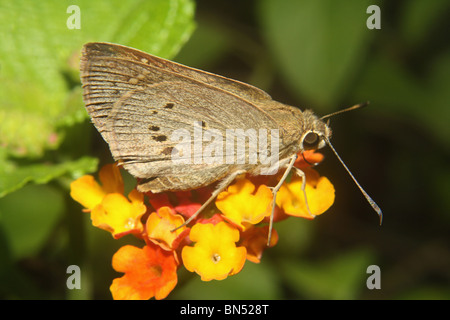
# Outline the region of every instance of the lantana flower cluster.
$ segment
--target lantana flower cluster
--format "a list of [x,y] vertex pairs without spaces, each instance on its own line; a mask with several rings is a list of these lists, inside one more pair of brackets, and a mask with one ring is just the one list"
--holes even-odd
[[[112,257],[112,268],[125,275],[113,280],[110,290],[114,299],[165,299],[177,284],[177,270],[183,266],[189,271],[197,273],[203,281],[222,280],[241,271],[246,261],[259,263],[266,248],[269,230],[268,226],[273,198],[271,189],[281,177],[282,172],[273,176],[241,176],[215,199],[215,205],[210,205],[195,219],[187,225],[176,229],[192,216],[211,195],[214,186],[188,191],[154,194],[150,192],[142,193],[134,189],[128,195],[124,195],[124,185],[119,167],[115,164],[107,164],[99,172],[100,185],[91,175],[85,175],[71,183],[71,197],[84,207],[84,211],[89,213],[94,226],[110,232],[115,240],[130,234],[142,240],[143,247],[128,245],[121,247]],[[311,166],[323,160],[323,154],[308,151],[299,156],[295,166],[306,173],[306,192],[310,213],[307,209],[302,189],[302,178],[293,174],[277,192],[274,223],[292,216],[310,219],[325,212],[334,202],[334,187],[327,178],[319,175]],[[274,227],[269,247],[276,245],[279,237]]]

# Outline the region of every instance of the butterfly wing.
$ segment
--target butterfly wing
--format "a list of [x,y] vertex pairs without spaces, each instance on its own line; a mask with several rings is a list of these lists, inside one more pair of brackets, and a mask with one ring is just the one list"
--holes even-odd
[[[158,192],[168,190],[185,190],[207,185],[225,176],[237,168],[230,164],[205,158],[204,144],[198,152],[197,143],[199,130],[216,133],[216,140],[222,136],[224,142],[228,129],[239,128],[246,130],[253,128],[278,129],[278,122],[256,105],[272,99],[265,92],[249,85],[188,67],[127,47],[104,43],[89,43],[84,46],[81,61],[81,76],[84,92],[83,96],[87,110],[98,130],[109,145],[114,158],[122,163],[131,174],[142,179],[142,189]],[[174,164],[174,155],[185,160]],[[251,141],[236,141],[236,146],[240,143],[247,144]]]

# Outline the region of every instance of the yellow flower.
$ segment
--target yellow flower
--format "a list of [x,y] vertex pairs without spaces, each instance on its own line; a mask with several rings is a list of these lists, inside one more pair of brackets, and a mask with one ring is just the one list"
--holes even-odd
[[[203,281],[222,280],[241,271],[246,260],[259,263],[266,247],[269,234],[268,222],[272,207],[273,195],[268,185],[273,186],[277,177],[259,176],[239,179],[218,195],[215,202],[217,209],[210,213],[222,212],[206,219],[197,219],[190,223],[192,229],[185,226],[173,232],[171,231],[185,222],[184,218],[193,215],[212,192],[209,186],[193,191],[154,194],[150,193],[143,194],[134,189],[128,196],[124,196],[124,187],[119,168],[114,164],[103,166],[99,174],[100,184],[90,175],[84,176],[71,183],[71,197],[83,205],[85,211],[90,212],[93,225],[111,232],[116,239],[130,233],[147,243],[142,249],[128,245],[121,248],[113,257],[113,267],[116,271],[125,273],[122,277],[114,280],[110,288],[114,299],[163,299],[173,290],[177,282],[177,269],[181,260],[186,269],[200,275]],[[306,177],[305,193],[312,215],[320,215],[334,203],[335,191],[333,186],[327,178],[321,176],[309,166],[322,160],[323,155],[312,152],[305,152],[294,165],[304,170]],[[275,222],[289,216],[297,216],[310,219],[314,218],[308,213],[302,188],[302,179],[294,174],[291,179],[285,182],[278,191],[273,221]],[[269,248],[278,242],[278,233],[273,228]],[[150,211],[144,203],[144,195],[149,196],[149,202],[154,209]]]
[[[320,177],[316,171],[312,169],[303,169],[306,175],[306,184],[305,189],[309,208],[313,215],[319,215],[326,211],[333,203],[335,198],[335,191],[334,187],[326,177]],[[307,210],[302,189],[302,178],[294,175],[289,183],[284,183],[278,192],[276,200],[277,205],[283,209],[286,214],[290,215],[312,219]]]
[[101,202],[106,193],[100,185],[95,180],[93,176],[89,175],[85,175],[76,180],[71,183],[71,190],[70,194],[73,199],[78,202],[89,211],[91,210]]
[[100,228],[111,232],[114,238],[119,238],[126,234],[133,233],[141,233],[143,230],[143,225],[140,219],[147,209],[143,202],[143,194],[134,189],[129,194],[129,201],[123,194],[113,193],[107,194],[103,199],[101,203],[94,208],[91,213],[91,218],[93,225]]
[[215,225],[209,223],[205,224],[198,223],[191,228],[190,239],[196,243],[193,247],[185,246],[182,251],[182,256],[183,262],[187,270],[198,273],[203,281],[218,280],[223,280],[228,276],[240,272],[246,260],[246,249],[243,247],[236,247],[236,243],[239,239],[239,231],[228,224],[224,222],[220,222]]
[[136,190],[131,191],[127,199],[123,194],[124,190],[123,180],[118,167],[116,164],[107,164],[100,170],[99,177],[102,185],[98,184],[92,176],[86,175],[78,179],[71,183],[71,197],[85,207],[87,212],[91,212],[91,218],[93,225],[113,233],[114,238],[119,238],[124,235],[130,233],[139,233],[143,231],[143,226],[140,219],[147,209],[144,203],[144,195]]
[[227,220],[235,224],[241,228],[241,230],[245,230],[254,225],[260,222],[267,216],[271,215],[271,204],[273,197],[272,192],[266,185],[261,185],[255,193],[255,186],[249,179],[243,178],[245,179],[240,179],[234,184],[229,186],[227,190],[219,194],[215,202],[217,207],[224,215]]
[[99,173],[99,176],[102,186],[90,175],[86,175],[72,182],[70,186],[71,191],[70,194],[73,199],[83,205],[89,211],[93,209],[96,205],[100,204],[105,195],[109,193],[116,193],[123,194],[124,187],[119,168],[116,164],[108,164],[103,166]]

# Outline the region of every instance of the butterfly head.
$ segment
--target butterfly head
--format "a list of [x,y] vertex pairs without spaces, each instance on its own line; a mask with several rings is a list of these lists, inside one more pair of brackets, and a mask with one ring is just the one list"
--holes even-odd
[[331,136],[332,131],[331,130],[327,123],[312,114],[306,117],[307,121],[305,123],[303,133],[300,138],[300,150],[304,151],[309,150],[316,150],[324,147]]

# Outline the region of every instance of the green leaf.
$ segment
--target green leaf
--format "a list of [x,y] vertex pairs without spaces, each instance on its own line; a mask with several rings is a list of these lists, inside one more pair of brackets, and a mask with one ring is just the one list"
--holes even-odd
[[287,285],[301,296],[305,296],[312,299],[355,299],[360,290],[366,286],[366,280],[368,276],[366,273],[367,268],[371,263],[372,258],[370,253],[366,250],[355,250],[338,256],[331,260],[312,263],[292,260],[282,260],[280,272],[285,275]]
[[229,51],[231,51],[230,44],[235,40],[228,33],[213,22],[206,20],[208,21],[203,21],[203,26],[200,22],[198,26],[190,39],[177,55],[176,57],[176,61],[189,66],[199,68],[206,70],[214,65],[222,57]]
[[0,28],[2,32],[0,43],[0,81],[2,85],[0,89],[0,145],[6,148],[9,154],[24,156],[41,156],[46,149],[55,149],[60,143],[57,126],[62,118],[67,123],[71,117],[79,119],[79,113],[66,105],[67,100],[70,96],[73,83],[68,82],[67,76],[73,80],[73,69],[77,70],[78,56],[82,45],[89,41],[100,41],[115,42],[136,47],[169,58],[175,55],[188,38],[194,27],[193,22],[194,6],[191,0],[164,0],[96,1],[80,0],[75,2],[80,10],[80,29],[68,29],[68,23],[74,19],[75,12],[66,13],[70,3],[63,1],[50,1],[18,0],[16,1],[1,1],[0,6]]
[[2,228],[7,236],[13,257],[17,259],[34,254],[43,246],[50,232],[55,226],[56,222],[61,218],[64,208],[64,195],[58,190],[49,186],[42,186],[30,185],[17,192],[13,193],[5,197],[0,200],[0,224]]
[[437,21],[446,17],[446,13],[450,8],[450,3],[446,0],[435,0],[431,1],[415,0],[411,0],[404,3],[404,7],[400,21],[399,27],[402,34],[402,38],[409,44],[419,45],[423,41],[427,41],[430,34],[432,34],[433,30]]
[[84,157],[77,160],[51,164],[49,163],[41,163],[18,166],[16,163],[4,161],[5,162],[0,162],[0,198],[11,192],[23,187],[27,182],[34,182],[40,184],[46,183],[53,179],[69,173],[76,177],[87,172],[91,172],[96,170],[99,161],[95,158],[88,157]]
[[450,54],[447,53],[430,62],[430,70],[427,79],[413,75],[395,61],[383,55],[378,56],[370,61],[365,74],[354,90],[355,95],[354,100],[359,101],[369,100],[373,106],[382,112],[395,114],[406,119],[413,119],[435,137],[444,149],[448,149],[450,144],[450,127],[448,123],[450,112],[448,106],[450,102],[450,92],[447,87],[450,80]]
[[298,219],[292,217],[279,222],[274,226],[279,235],[279,239],[277,245],[277,250],[278,254],[283,254],[286,256],[290,256],[294,252],[299,253],[303,252],[312,245],[313,239],[314,229],[315,225],[309,222],[311,221],[304,219]]
[[416,288],[409,288],[407,292],[402,293],[394,299],[407,300],[444,300],[448,301],[450,298],[450,291],[447,285],[443,284],[440,286],[434,286],[429,284],[422,287]]
[[[194,5],[192,0],[164,0],[96,1],[80,0],[76,1],[79,11],[68,10],[71,3],[63,1],[44,0],[40,1],[28,0],[0,1],[0,27],[2,34],[0,41],[0,154],[0,196],[19,188],[29,181],[43,183],[67,173],[85,172],[95,166],[92,159],[87,160],[71,161],[80,145],[86,142],[86,138],[81,135],[74,141],[68,154],[60,155],[59,159],[68,159],[67,163],[39,163],[39,159],[48,155],[48,150],[58,149],[72,126],[88,118],[82,101],[78,67],[80,50],[83,44],[90,41],[114,42],[135,47],[168,58],[173,57],[187,40],[193,30]],[[72,29],[68,27],[78,16],[80,20],[80,29]]]
[[361,1],[347,0],[340,1],[328,0],[287,0],[283,1],[273,0],[265,0],[260,2],[260,18],[267,42],[288,85],[296,95],[311,102],[323,111],[327,111],[339,101],[349,89],[367,50],[369,42],[375,31],[367,30],[366,21],[369,16],[366,11],[371,2],[365,0]]

